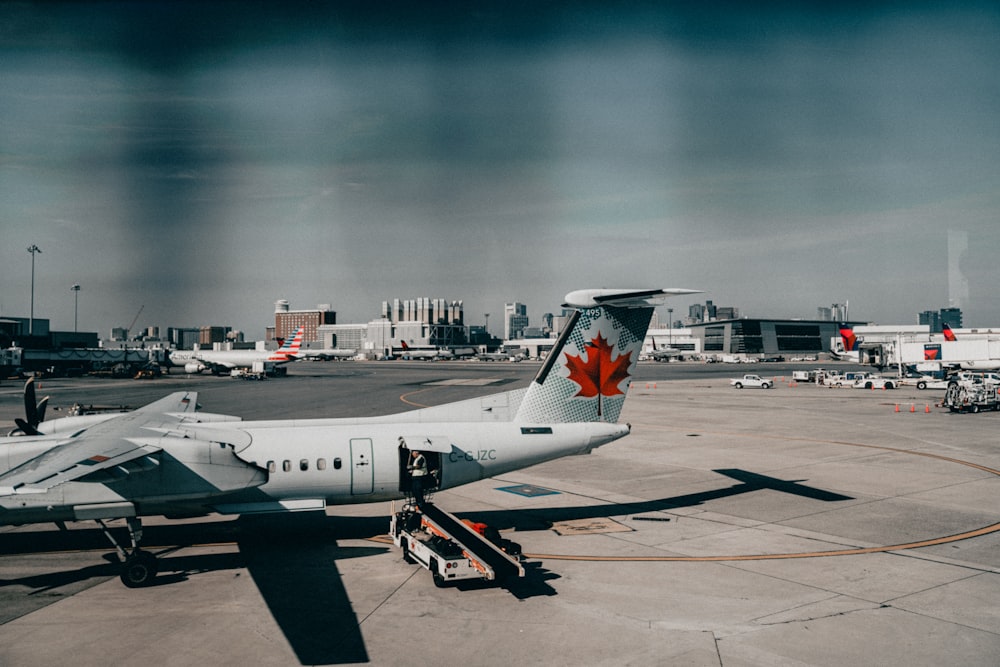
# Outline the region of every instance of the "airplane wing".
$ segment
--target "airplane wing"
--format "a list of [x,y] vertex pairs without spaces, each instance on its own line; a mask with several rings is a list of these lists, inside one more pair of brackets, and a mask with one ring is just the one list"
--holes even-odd
[[174,424],[196,410],[196,392],[178,392],[131,412],[122,414],[89,428],[84,438],[68,439],[0,476],[0,496],[27,493],[42,493],[63,483],[78,480],[99,471],[119,467],[129,469],[148,469],[159,464],[150,456],[160,451],[159,447],[141,442],[138,438],[147,429],[162,429],[165,425]]
[[223,368],[229,370],[237,368],[237,364],[231,361],[219,358],[212,355],[206,356],[202,354],[192,355],[191,359],[199,361],[207,367]]

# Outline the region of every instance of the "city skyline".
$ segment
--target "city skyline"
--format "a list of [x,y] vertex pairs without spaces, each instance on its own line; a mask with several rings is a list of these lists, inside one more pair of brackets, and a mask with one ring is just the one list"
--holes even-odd
[[[0,315],[36,314],[63,331],[124,328],[143,307],[137,326],[225,324],[258,338],[277,298],[304,306],[330,302],[342,321],[370,320],[387,294],[460,295],[467,323],[497,326],[503,303],[529,303],[532,318],[557,310],[566,292],[589,287],[683,287],[697,289],[751,317],[811,317],[819,306],[850,301],[852,319],[903,323],[960,299],[968,326],[1000,326],[1000,305],[992,290],[1000,281],[1000,137],[994,120],[1000,116],[1000,9],[988,4],[859,7],[841,4],[660,6],[653,4],[620,9],[562,3],[539,6],[305,6],[145,3],[115,5],[30,3],[0,4],[3,97],[0,104],[0,209],[5,241],[0,260]],[[677,298],[669,305],[683,313],[694,300]]]
[[[532,316],[528,310],[529,305],[518,302],[505,303],[499,323],[494,323],[500,330],[490,330],[485,319],[481,322],[437,321],[432,318],[433,310],[423,311],[400,309],[400,315],[411,312],[415,318],[393,317],[390,311],[392,302],[382,301],[381,314],[359,320],[345,321],[338,318],[336,325],[367,325],[381,321],[400,323],[412,322],[450,324],[486,331],[499,340],[511,339],[511,330],[545,329],[552,321],[563,319],[563,309],[539,310]],[[817,306],[815,315],[789,318],[773,318],[766,314],[751,316],[741,313],[738,306],[715,304],[710,298],[688,305],[687,316],[674,315],[675,307],[663,306],[656,308],[652,329],[683,328],[708,322],[747,319],[828,322],[863,322],[849,316],[846,304],[831,304],[831,307]],[[282,299],[274,304],[273,317],[259,333],[239,329],[224,322],[208,325],[184,325],[173,323],[149,323],[129,331],[129,339],[169,340],[169,331],[195,331],[211,329],[223,330],[246,341],[267,340],[269,335],[264,332],[276,328],[276,318],[287,315],[336,312],[331,303],[317,304],[315,308],[293,308],[287,300]],[[962,309],[948,306],[937,309],[929,309],[916,313],[912,322],[870,322],[870,324],[895,325],[930,325],[930,333],[940,333],[940,322],[947,321],[955,328],[964,328]],[[81,334],[97,334],[100,339],[119,340],[126,327],[112,327],[108,330],[82,331]],[[396,299],[395,302],[410,301],[414,303],[437,301],[459,307],[463,301],[414,296],[414,299]],[[6,317],[24,320],[23,326],[26,333],[28,317],[9,313]],[[49,326],[46,332],[65,334],[69,332]],[[40,315],[34,319],[49,322],[50,318]],[[977,327],[983,329],[1000,327]]]

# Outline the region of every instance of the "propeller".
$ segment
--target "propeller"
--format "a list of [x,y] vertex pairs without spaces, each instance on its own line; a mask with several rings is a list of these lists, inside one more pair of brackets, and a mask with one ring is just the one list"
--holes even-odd
[[24,392],[25,419],[16,418],[15,422],[22,433],[29,436],[34,436],[43,434],[36,428],[44,421],[44,417],[49,397],[47,396],[36,402],[36,394],[33,377],[26,382]]

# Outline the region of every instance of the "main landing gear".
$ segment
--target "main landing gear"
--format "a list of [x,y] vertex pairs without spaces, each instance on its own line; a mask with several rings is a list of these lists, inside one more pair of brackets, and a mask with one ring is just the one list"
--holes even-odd
[[131,549],[125,549],[113,537],[103,520],[96,519],[103,532],[118,552],[122,568],[119,576],[123,584],[131,589],[146,586],[152,582],[158,571],[158,561],[154,554],[140,549],[139,545],[142,537],[141,519],[137,517],[125,517],[131,543]]

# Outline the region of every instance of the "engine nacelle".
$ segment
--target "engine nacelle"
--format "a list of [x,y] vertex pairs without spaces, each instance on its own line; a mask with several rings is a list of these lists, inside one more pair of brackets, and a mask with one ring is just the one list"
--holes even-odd
[[196,361],[190,361],[184,364],[184,369],[185,373],[192,374],[199,373],[207,368],[200,362]]

